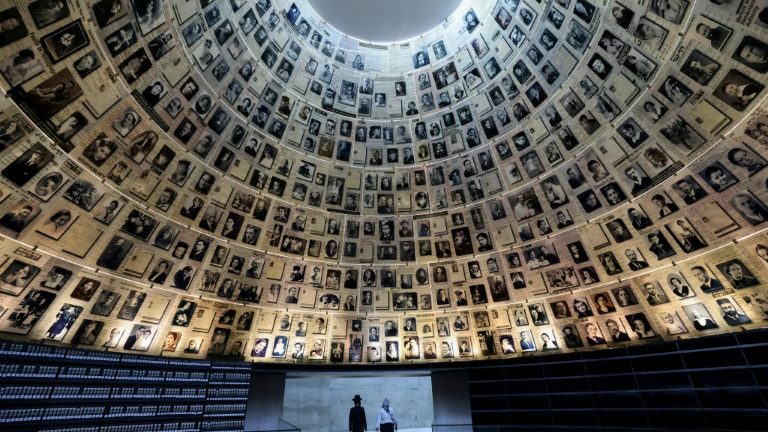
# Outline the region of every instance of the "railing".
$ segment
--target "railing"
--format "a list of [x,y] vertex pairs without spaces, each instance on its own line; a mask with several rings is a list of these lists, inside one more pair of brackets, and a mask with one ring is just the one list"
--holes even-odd
[[432,432],[473,432],[477,429],[474,429],[473,425],[469,424],[462,424],[444,425],[432,424]]
[[[533,431],[552,432],[556,431],[571,432],[589,431],[590,432],[701,432],[705,429],[673,429],[642,427],[610,427],[588,426],[548,425],[475,425],[468,424],[454,425],[438,425],[432,424],[432,432],[524,432]],[[706,429],[709,432],[727,431],[722,429]]]
[[276,429],[249,430],[243,432],[301,432],[301,429],[293,425],[281,418],[278,421],[278,425]]

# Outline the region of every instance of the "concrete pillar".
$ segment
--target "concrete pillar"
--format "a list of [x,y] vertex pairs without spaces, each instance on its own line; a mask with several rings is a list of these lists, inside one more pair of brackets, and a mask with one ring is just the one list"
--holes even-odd
[[251,378],[248,401],[246,407],[245,430],[252,431],[264,431],[277,430],[279,421],[283,414],[283,403],[285,391],[285,373],[252,373]]
[[[433,372],[431,376],[434,417],[433,425],[472,425],[471,407],[469,397],[469,390],[466,373],[462,371],[460,372]],[[467,431],[471,432],[471,427],[466,428],[460,427],[444,428],[445,432],[462,432]],[[435,432],[441,432],[439,429]]]

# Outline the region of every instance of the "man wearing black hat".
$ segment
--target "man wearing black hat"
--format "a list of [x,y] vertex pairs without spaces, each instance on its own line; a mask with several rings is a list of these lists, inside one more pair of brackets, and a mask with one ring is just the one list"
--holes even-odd
[[361,406],[361,399],[360,395],[355,395],[353,399],[354,405],[350,410],[349,417],[349,428],[350,432],[365,432],[367,428],[366,416],[364,408]]

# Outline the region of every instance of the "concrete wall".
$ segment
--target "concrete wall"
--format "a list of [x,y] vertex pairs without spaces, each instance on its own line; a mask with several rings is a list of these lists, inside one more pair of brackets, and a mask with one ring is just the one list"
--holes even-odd
[[348,431],[348,420],[349,410],[353,405],[352,399],[355,394],[360,394],[363,400],[362,405],[366,411],[369,432],[375,430],[376,417],[384,397],[389,398],[396,415],[400,432],[425,430],[430,432],[433,419],[432,385],[430,376],[332,377],[319,375],[319,377],[293,378],[289,376],[286,380],[283,414],[283,419],[308,432],[341,432]]

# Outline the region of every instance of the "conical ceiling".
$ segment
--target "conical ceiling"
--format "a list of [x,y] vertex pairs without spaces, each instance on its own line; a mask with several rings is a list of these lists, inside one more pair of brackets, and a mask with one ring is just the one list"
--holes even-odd
[[[0,327],[3,337],[157,355],[242,358],[248,361],[389,364],[485,359],[608,348],[740,331],[761,326],[768,317],[766,225],[768,120],[763,109],[768,58],[767,14],[758,3],[669,0],[642,5],[588,0],[467,2],[434,8],[431,23],[417,5],[398,6],[390,16],[407,15],[407,28],[386,36],[364,35],[343,28],[354,9],[323,12],[320,1],[168,0],[26,1],[5,1],[0,12],[0,84],[7,95],[0,118],[0,174],[1,210]],[[362,13],[358,21],[370,30],[395,29],[376,13]],[[421,17],[424,28],[410,26]]]

